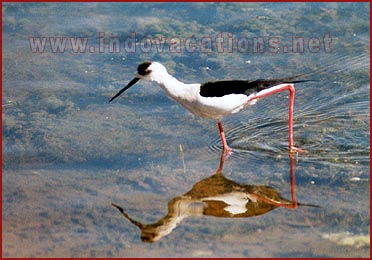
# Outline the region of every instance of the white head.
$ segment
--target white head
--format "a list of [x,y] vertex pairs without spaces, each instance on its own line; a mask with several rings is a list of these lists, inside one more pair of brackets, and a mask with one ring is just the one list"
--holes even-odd
[[169,75],[165,67],[161,64],[157,62],[152,62],[148,61],[140,64],[137,69],[137,74],[135,78],[131,81],[113,97],[111,98],[109,102],[111,102],[112,101],[126,90],[128,89],[141,79],[142,80],[155,81],[160,83],[165,76]]

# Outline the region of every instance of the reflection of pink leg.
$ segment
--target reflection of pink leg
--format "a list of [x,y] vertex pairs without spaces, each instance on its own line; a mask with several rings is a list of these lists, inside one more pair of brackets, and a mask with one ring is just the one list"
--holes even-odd
[[289,156],[290,162],[290,170],[291,188],[292,202],[293,204],[286,207],[291,208],[297,208],[298,206],[296,196],[295,179],[295,161],[293,158],[292,154],[290,152]]
[[216,174],[222,174],[223,166],[224,166],[224,162],[226,158],[227,157],[229,156],[226,155],[226,151],[227,150],[223,149],[221,154],[219,167],[218,168],[216,172]]
[[293,84],[281,84],[261,91],[257,93],[254,97],[250,98],[247,102],[251,101],[252,100],[266,97],[283,91],[288,90],[290,95],[289,98],[288,121],[289,143],[289,152],[292,153],[307,153],[307,151],[299,148],[294,147],[293,138],[293,117],[294,103],[294,99],[295,89]]
[[226,158],[226,159],[232,154],[232,150],[227,144],[227,143],[224,132],[222,127],[222,123],[219,121],[218,120],[218,125],[220,133],[221,140],[223,145],[223,153]]
[[[294,209],[298,207],[299,203],[298,205],[296,197],[295,178],[295,159],[294,161],[293,156],[290,152],[289,156],[290,160],[290,171],[291,189],[292,201],[282,200],[281,201],[277,199],[264,196],[254,193],[250,193],[249,192],[250,196],[257,198],[257,199],[266,203],[272,205],[279,207],[282,207]],[[315,205],[303,204],[302,205],[314,206]]]
[[287,208],[293,208],[293,209],[298,207],[298,205],[296,197],[295,177],[295,159],[294,161],[293,156],[290,152],[289,156],[290,162],[290,172],[291,188],[292,204],[286,203],[278,203],[275,205]]

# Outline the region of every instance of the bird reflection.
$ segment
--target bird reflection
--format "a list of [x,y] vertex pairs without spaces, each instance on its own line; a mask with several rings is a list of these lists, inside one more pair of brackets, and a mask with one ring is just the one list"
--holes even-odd
[[113,204],[122,214],[127,219],[141,230],[141,238],[143,242],[154,242],[171,233],[174,228],[184,219],[191,216],[209,216],[231,218],[237,218],[257,216],[264,214],[278,207],[293,208],[300,206],[308,206],[319,207],[315,205],[297,203],[295,189],[295,179],[294,174],[295,162],[291,154],[289,155],[290,161],[291,192],[292,196],[292,200],[287,200],[281,197],[279,192],[272,187],[261,185],[252,185],[240,184],[225,177],[222,172],[225,157],[224,150],[221,157],[219,166],[215,174],[194,184],[191,190],[184,194],[173,199],[168,202],[168,214],[153,224],[144,224],[131,218],[120,206]]

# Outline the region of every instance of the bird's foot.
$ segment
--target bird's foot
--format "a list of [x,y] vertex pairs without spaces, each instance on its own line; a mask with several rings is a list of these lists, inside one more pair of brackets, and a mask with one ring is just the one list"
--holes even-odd
[[232,148],[231,148],[228,146],[224,146],[223,149],[223,155],[225,160],[229,158],[232,154],[233,152]]
[[293,146],[293,147],[290,148],[290,153],[293,154],[307,154],[308,152],[307,150],[299,148]]

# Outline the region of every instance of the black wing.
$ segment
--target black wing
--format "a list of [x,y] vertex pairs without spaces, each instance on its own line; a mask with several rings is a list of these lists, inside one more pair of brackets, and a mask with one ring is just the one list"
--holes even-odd
[[262,79],[254,80],[232,80],[224,81],[208,82],[201,85],[200,90],[200,95],[204,97],[220,97],[225,95],[234,94],[242,94],[249,95],[274,86],[284,83],[296,83],[308,81],[309,80],[293,80],[303,75],[299,75],[291,77],[276,79],[270,79],[266,80]]

